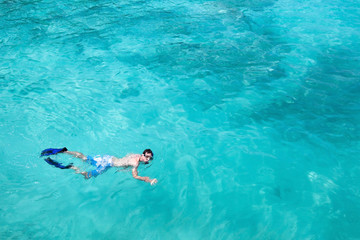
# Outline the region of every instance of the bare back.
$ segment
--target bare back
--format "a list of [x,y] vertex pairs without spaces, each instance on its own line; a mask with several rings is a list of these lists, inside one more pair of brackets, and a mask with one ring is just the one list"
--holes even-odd
[[122,158],[113,157],[112,159],[112,163],[114,167],[138,167],[139,164],[139,160],[141,155],[139,154],[129,154]]

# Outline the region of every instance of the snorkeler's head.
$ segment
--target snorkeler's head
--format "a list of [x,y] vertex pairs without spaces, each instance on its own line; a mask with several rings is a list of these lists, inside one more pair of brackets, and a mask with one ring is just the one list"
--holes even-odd
[[143,153],[145,156],[147,152],[148,153],[151,154],[152,158],[154,155],[151,149],[145,149],[143,152]]
[[141,159],[145,164],[148,164],[150,160],[152,160],[154,155],[151,149],[145,149],[143,152]]

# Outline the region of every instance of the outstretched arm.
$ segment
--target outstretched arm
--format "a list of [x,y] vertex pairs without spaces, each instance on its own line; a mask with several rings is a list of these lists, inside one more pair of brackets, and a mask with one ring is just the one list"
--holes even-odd
[[136,168],[135,166],[132,170],[132,174],[135,179],[136,179],[150,183],[151,185],[155,185],[153,184],[157,183],[157,179],[153,178],[155,179],[151,179],[148,177],[144,177],[138,176],[137,166]]

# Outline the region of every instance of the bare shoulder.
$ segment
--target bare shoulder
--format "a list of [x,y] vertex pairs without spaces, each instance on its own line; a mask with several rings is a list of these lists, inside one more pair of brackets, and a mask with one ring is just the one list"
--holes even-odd
[[139,154],[135,154],[131,153],[125,156],[132,159],[134,159],[138,160],[139,159],[141,155]]
[[129,160],[129,164],[130,162],[132,166],[137,167],[138,167],[139,163],[139,159],[141,155],[139,154],[129,154],[124,158],[127,158]]

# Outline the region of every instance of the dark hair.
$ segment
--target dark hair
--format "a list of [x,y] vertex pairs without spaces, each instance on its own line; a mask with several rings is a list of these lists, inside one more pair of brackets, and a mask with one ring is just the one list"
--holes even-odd
[[146,153],[151,153],[153,158],[154,155],[151,149],[145,149],[143,152],[144,156]]

